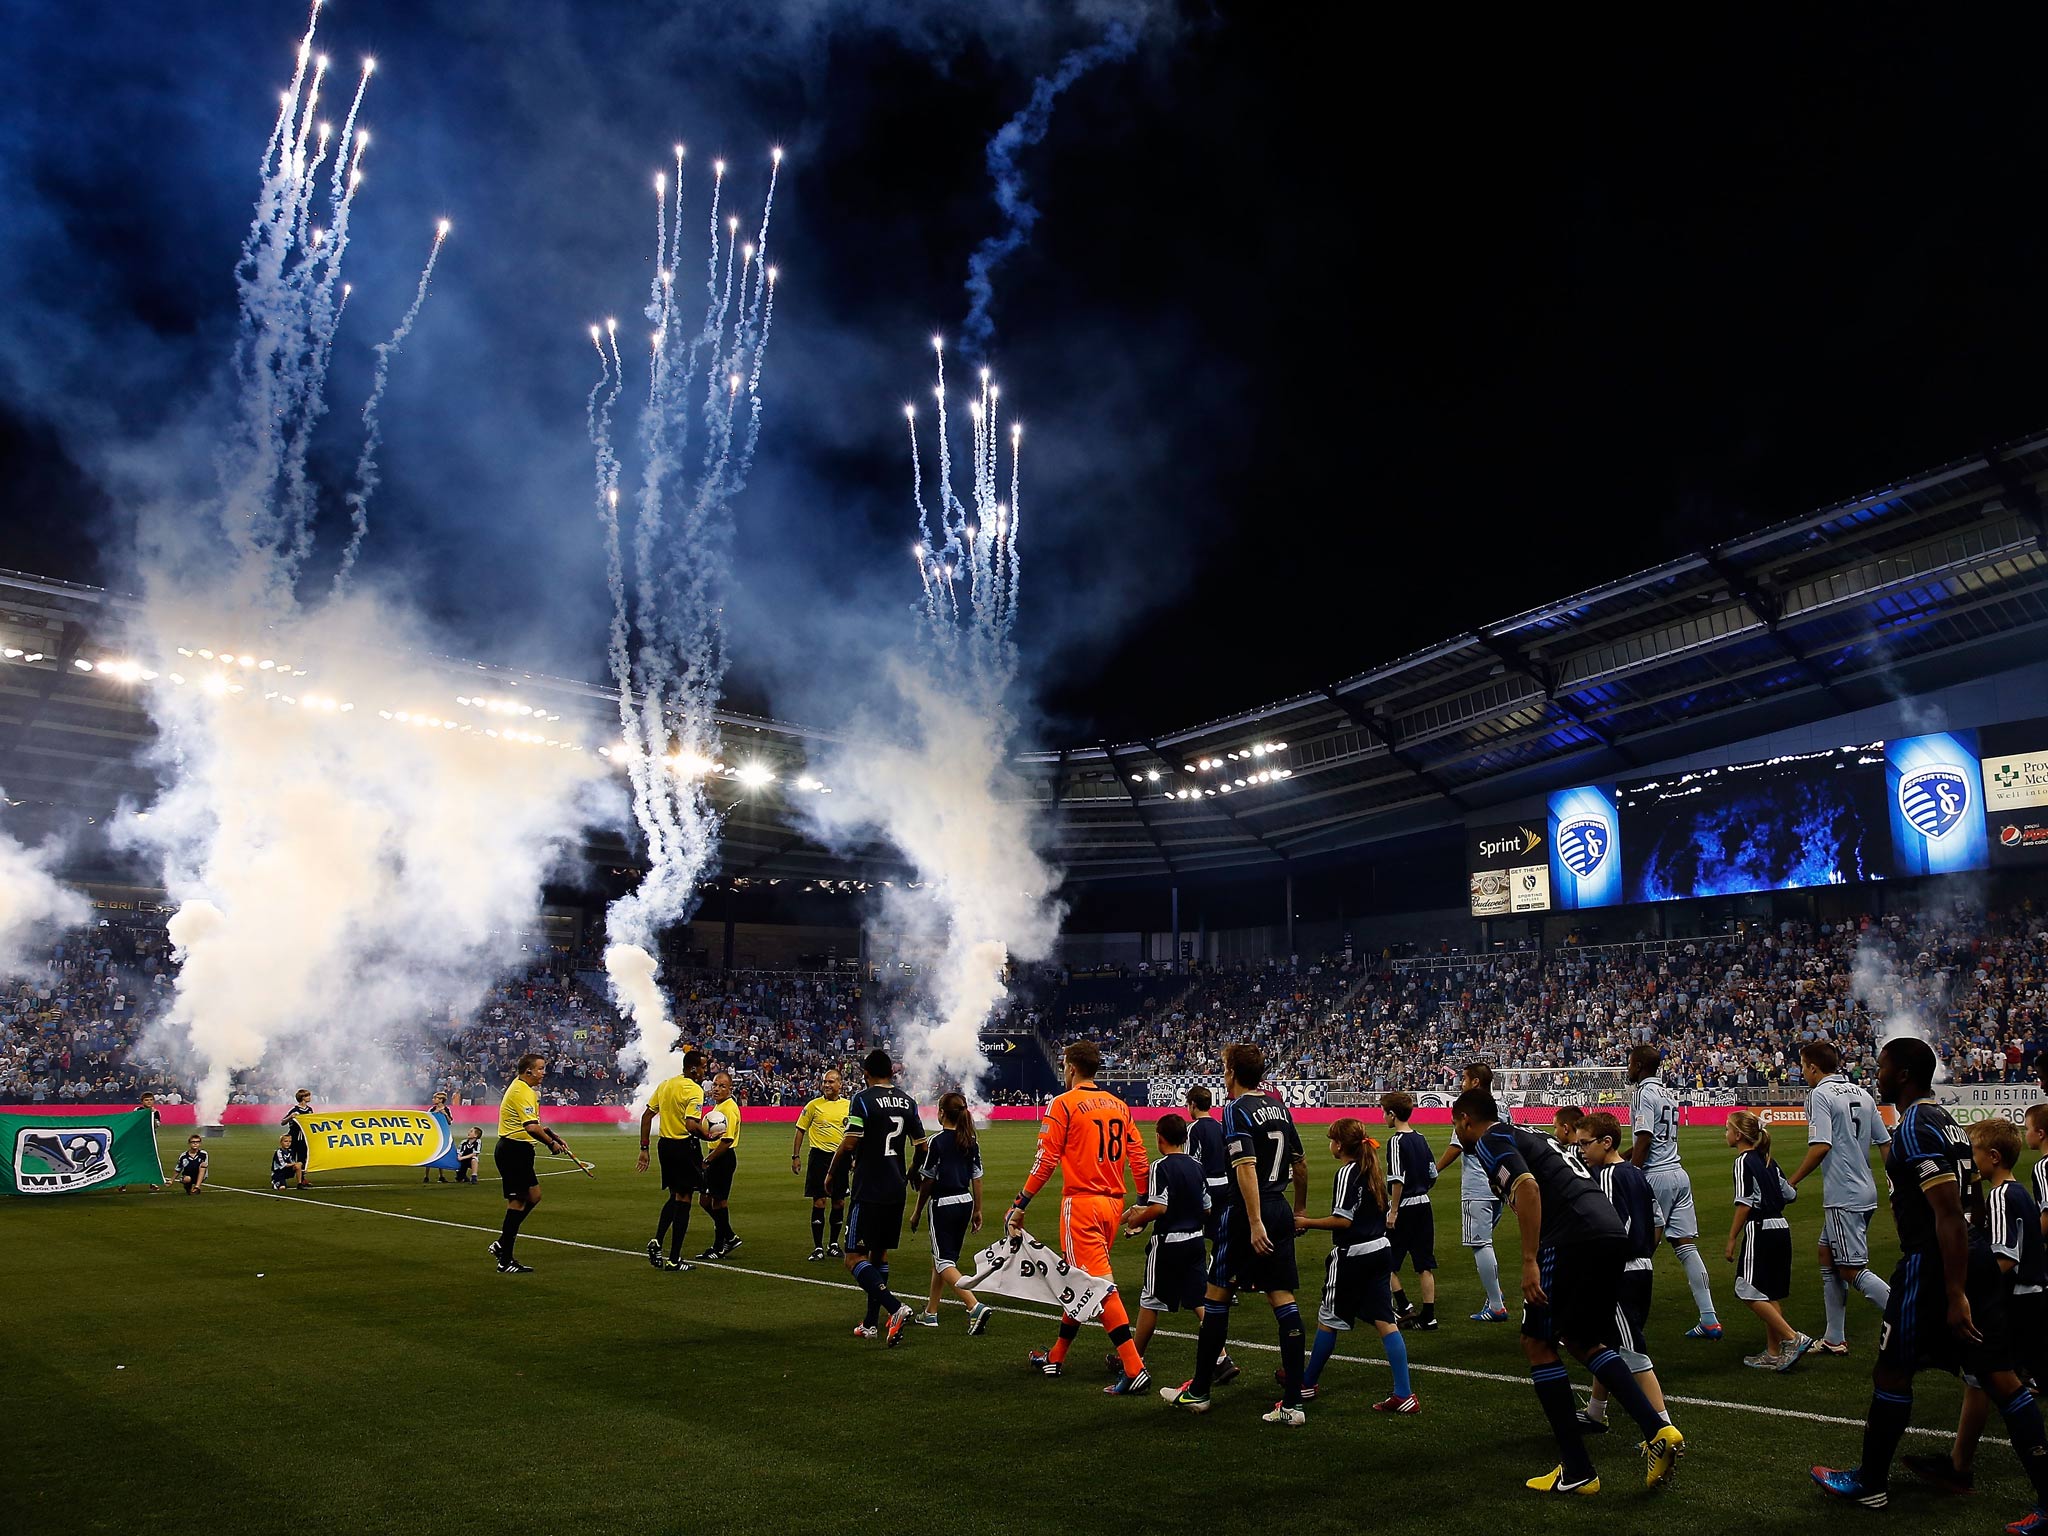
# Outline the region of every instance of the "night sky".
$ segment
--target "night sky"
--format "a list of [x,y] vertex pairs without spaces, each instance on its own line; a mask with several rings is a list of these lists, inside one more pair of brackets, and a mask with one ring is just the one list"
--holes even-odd
[[[983,146],[1065,53],[1126,22],[1137,50],[1077,82],[1022,165],[1041,216],[1031,244],[997,272],[993,363],[1025,425],[1025,643],[1035,745],[1159,733],[1337,679],[1459,631],[2047,424],[2048,135],[2037,106],[2038,34],[1877,8],[1688,33],[1674,16],[1395,19],[1372,7],[866,4],[780,0],[742,6],[333,0],[321,25],[339,89],[374,52],[369,151],[322,457],[336,514],[374,344],[402,312],[437,216],[455,221],[426,310],[391,379],[382,489],[365,559],[441,621],[451,651],[596,679],[606,607],[582,408],[596,370],[585,327],[612,313],[635,335],[653,249],[650,177],[681,138],[698,173],[685,204],[701,222],[704,165],[726,154],[732,191],[757,200],[772,142],[788,147],[774,233],[782,270],[759,467],[740,504],[731,697],[742,706],[815,721],[916,594],[902,400],[929,400],[929,334],[959,332],[969,251],[997,229]],[[0,87],[0,564],[129,588],[128,519],[138,498],[189,493],[207,463],[209,397],[234,331],[232,267],[304,11],[292,0],[210,0],[204,7],[15,0]]]

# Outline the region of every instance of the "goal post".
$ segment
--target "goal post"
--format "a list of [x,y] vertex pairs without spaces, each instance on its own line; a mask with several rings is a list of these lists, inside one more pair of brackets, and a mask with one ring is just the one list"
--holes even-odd
[[1584,1065],[1560,1068],[1495,1067],[1493,1089],[1503,1108],[1576,1106],[1587,1109],[1626,1106],[1631,1100],[1625,1066]]

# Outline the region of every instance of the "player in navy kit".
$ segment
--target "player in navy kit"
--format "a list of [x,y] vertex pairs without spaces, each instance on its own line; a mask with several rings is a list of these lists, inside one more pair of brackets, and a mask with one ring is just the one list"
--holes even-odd
[[874,1338],[880,1313],[887,1311],[887,1343],[893,1349],[901,1340],[914,1312],[889,1289],[887,1255],[901,1240],[908,1177],[907,1159],[923,1150],[926,1138],[915,1099],[893,1083],[894,1065],[888,1050],[875,1048],[862,1060],[869,1087],[853,1097],[846,1122],[846,1133],[835,1155],[827,1182],[841,1188],[842,1169],[851,1167],[851,1202],[845,1240],[845,1266],[869,1297],[865,1319],[855,1330],[856,1337]]
[[[1430,1194],[1437,1176],[1437,1167],[1425,1138],[1409,1125],[1415,1106],[1411,1094],[1393,1091],[1381,1096],[1380,1105],[1389,1131],[1385,1175],[1388,1188],[1387,1233],[1391,1246],[1389,1258],[1394,1303],[1400,1326],[1425,1331],[1436,1331],[1434,1225]],[[1413,1262],[1420,1305],[1410,1304],[1398,1277],[1404,1259]]]
[[2014,1448],[2036,1489],[2036,1509],[2006,1529],[2014,1533],[2048,1531],[2048,1442],[2038,1404],[2013,1369],[2009,1342],[1995,1322],[1987,1331],[1974,1315],[1980,1305],[1993,1311],[2004,1280],[1987,1244],[1973,1247],[1970,1228],[1981,1221],[1982,1204],[1971,1146],[1948,1113],[1931,1097],[1937,1059],[1926,1042],[1905,1035],[1889,1041],[1879,1054],[1877,1073],[1879,1096],[1900,1111],[1885,1162],[1902,1256],[1891,1278],[1859,1468],[1845,1471],[1816,1466],[1810,1475],[1826,1493],[1873,1509],[1887,1506],[1890,1468],[1911,1416],[1913,1376],[1922,1369],[1968,1372],[2004,1416]]
[[1265,1293],[1279,1327],[1284,1395],[1263,1421],[1295,1427],[1306,1423],[1300,1392],[1305,1352],[1305,1332],[1296,1302],[1295,1219],[1307,1209],[1307,1169],[1298,1132],[1284,1103],[1258,1088],[1265,1075],[1265,1055],[1257,1045],[1240,1041],[1223,1052],[1226,1089],[1230,1097],[1223,1125],[1232,1174],[1230,1202],[1219,1253],[1210,1271],[1194,1377],[1180,1388],[1161,1388],[1163,1399],[1194,1412],[1207,1412],[1217,1359],[1228,1330],[1232,1299],[1240,1289]]
[[1470,1089],[1453,1106],[1453,1127],[1468,1156],[1479,1158],[1495,1190],[1515,1211],[1522,1242],[1523,1346],[1536,1392],[1562,1454],[1559,1467],[1526,1483],[1533,1491],[1562,1494],[1596,1494],[1600,1484],[1586,1449],[1569,1375],[1559,1355],[1560,1345],[1582,1361],[1643,1429],[1647,1487],[1663,1486],[1674,1475],[1685,1441],[1666,1416],[1654,1409],[1614,1347],[1621,1275],[1629,1255],[1628,1232],[1601,1187],[1573,1152],[1551,1139],[1504,1124],[1490,1092]]
[[[1220,1254],[1223,1225],[1230,1203],[1229,1188],[1232,1178],[1222,1125],[1211,1117],[1213,1098],[1208,1088],[1197,1085],[1188,1090],[1184,1100],[1188,1109],[1188,1153],[1200,1163],[1209,1200],[1205,1231],[1212,1260]],[[1241,1370],[1224,1349],[1217,1361],[1212,1385],[1226,1385],[1240,1376]]]

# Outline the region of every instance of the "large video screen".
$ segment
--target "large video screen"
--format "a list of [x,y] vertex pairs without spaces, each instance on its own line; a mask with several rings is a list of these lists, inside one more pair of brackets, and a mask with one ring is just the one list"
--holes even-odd
[[1623,902],[1649,902],[1869,881],[1884,878],[1892,872],[1890,815],[1886,799],[1884,747],[1881,742],[1680,774],[1616,787]]

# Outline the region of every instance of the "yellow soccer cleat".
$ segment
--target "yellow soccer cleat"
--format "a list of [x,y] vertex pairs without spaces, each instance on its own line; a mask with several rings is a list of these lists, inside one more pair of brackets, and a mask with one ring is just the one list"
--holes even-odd
[[1589,1496],[1599,1493],[1600,1485],[1597,1475],[1576,1483],[1569,1483],[1564,1480],[1561,1464],[1547,1474],[1527,1480],[1525,1486],[1538,1493]]
[[1667,1485],[1675,1475],[1680,1457],[1684,1454],[1685,1444],[1682,1434],[1673,1426],[1667,1424],[1649,1441],[1643,1443],[1642,1448],[1646,1458],[1645,1486],[1652,1489]]

